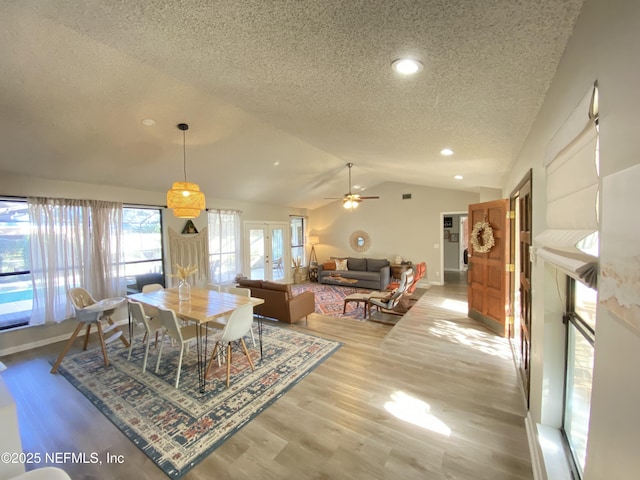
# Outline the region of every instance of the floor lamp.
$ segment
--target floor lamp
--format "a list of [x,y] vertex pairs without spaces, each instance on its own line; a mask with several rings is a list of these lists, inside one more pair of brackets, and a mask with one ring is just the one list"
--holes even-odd
[[311,247],[310,255],[309,260],[309,265],[317,265],[317,258],[315,250],[315,245],[320,243],[319,242],[319,237],[317,236],[308,236],[307,240]]

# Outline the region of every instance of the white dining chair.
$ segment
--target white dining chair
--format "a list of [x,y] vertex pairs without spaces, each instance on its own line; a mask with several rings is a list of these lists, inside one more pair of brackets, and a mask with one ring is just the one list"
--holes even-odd
[[[158,339],[158,335],[162,330],[163,325],[159,318],[151,318],[145,314],[142,304],[129,300],[130,313],[134,322],[139,325],[143,326],[145,330],[145,334],[143,338],[143,343],[145,346],[145,352],[142,371],[146,372],[147,363],[151,337],[155,332],[155,343],[157,348]],[[132,359],[131,358],[133,347],[133,338],[129,348],[128,360]]]
[[207,283],[205,286],[208,290],[220,292],[221,290],[221,286],[217,284],[211,283]]
[[178,388],[179,384],[182,363],[185,347],[191,340],[197,339],[197,330],[198,326],[194,325],[181,326],[174,311],[160,308],[158,310],[160,320],[163,327],[163,333],[157,360],[155,373],[158,373],[164,344],[165,334],[177,341],[180,346],[180,353],[179,357],[176,377],[175,388]]
[[[226,292],[241,296],[250,297],[251,297],[251,291],[249,288],[239,287],[227,287],[225,290]],[[253,326],[250,330],[252,341],[253,346],[255,349],[256,345],[255,338],[253,330]]]
[[229,387],[230,383],[230,373],[232,358],[232,346],[233,342],[238,342],[247,358],[252,370],[255,370],[253,362],[244,341],[244,336],[248,334],[251,330],[253,325],[253,307],[250,303],[237,308],[231,313],[223,330],[212,335],[212,339],[216,341],[213,352],[206,371],[205,378],[212,366],[215,358],[220,364],[220,357],[225,357],[226,363],[226,386]]
[[148,293],[164,289],[164,288],[161,284],[157,283],[151,283],[153,284],[148,284],[144,285],[141,289],[142,293]]

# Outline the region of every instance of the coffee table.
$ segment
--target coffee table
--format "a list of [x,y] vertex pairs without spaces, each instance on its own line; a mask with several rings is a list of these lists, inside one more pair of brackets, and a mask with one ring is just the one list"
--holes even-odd
[[332,275],[330,276],[325,278],[325,282],[327,280],[331,280],[337,283],[341,283],[352,284],[356,283],[359,281],[357,279],[347,278],[337,275]]

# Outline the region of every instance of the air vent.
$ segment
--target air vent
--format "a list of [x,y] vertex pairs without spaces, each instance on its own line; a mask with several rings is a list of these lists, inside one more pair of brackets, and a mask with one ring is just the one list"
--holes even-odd
[[403,200],[410,199],[412,198],[412,194],[410,193],[405,193],[407,194],[402,194],[402,198]]

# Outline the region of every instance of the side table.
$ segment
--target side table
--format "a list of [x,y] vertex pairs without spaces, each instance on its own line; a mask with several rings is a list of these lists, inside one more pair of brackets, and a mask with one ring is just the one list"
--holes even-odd
[[412,268],[412,264],[391,264],[390,267],[391,277],[397,280],[400,280],[403,272],[407,270],[408,268]]
[[311,266],[311,264],[308,268],[308,277],[309,281],[314,282],[318,282],[318,266]]

